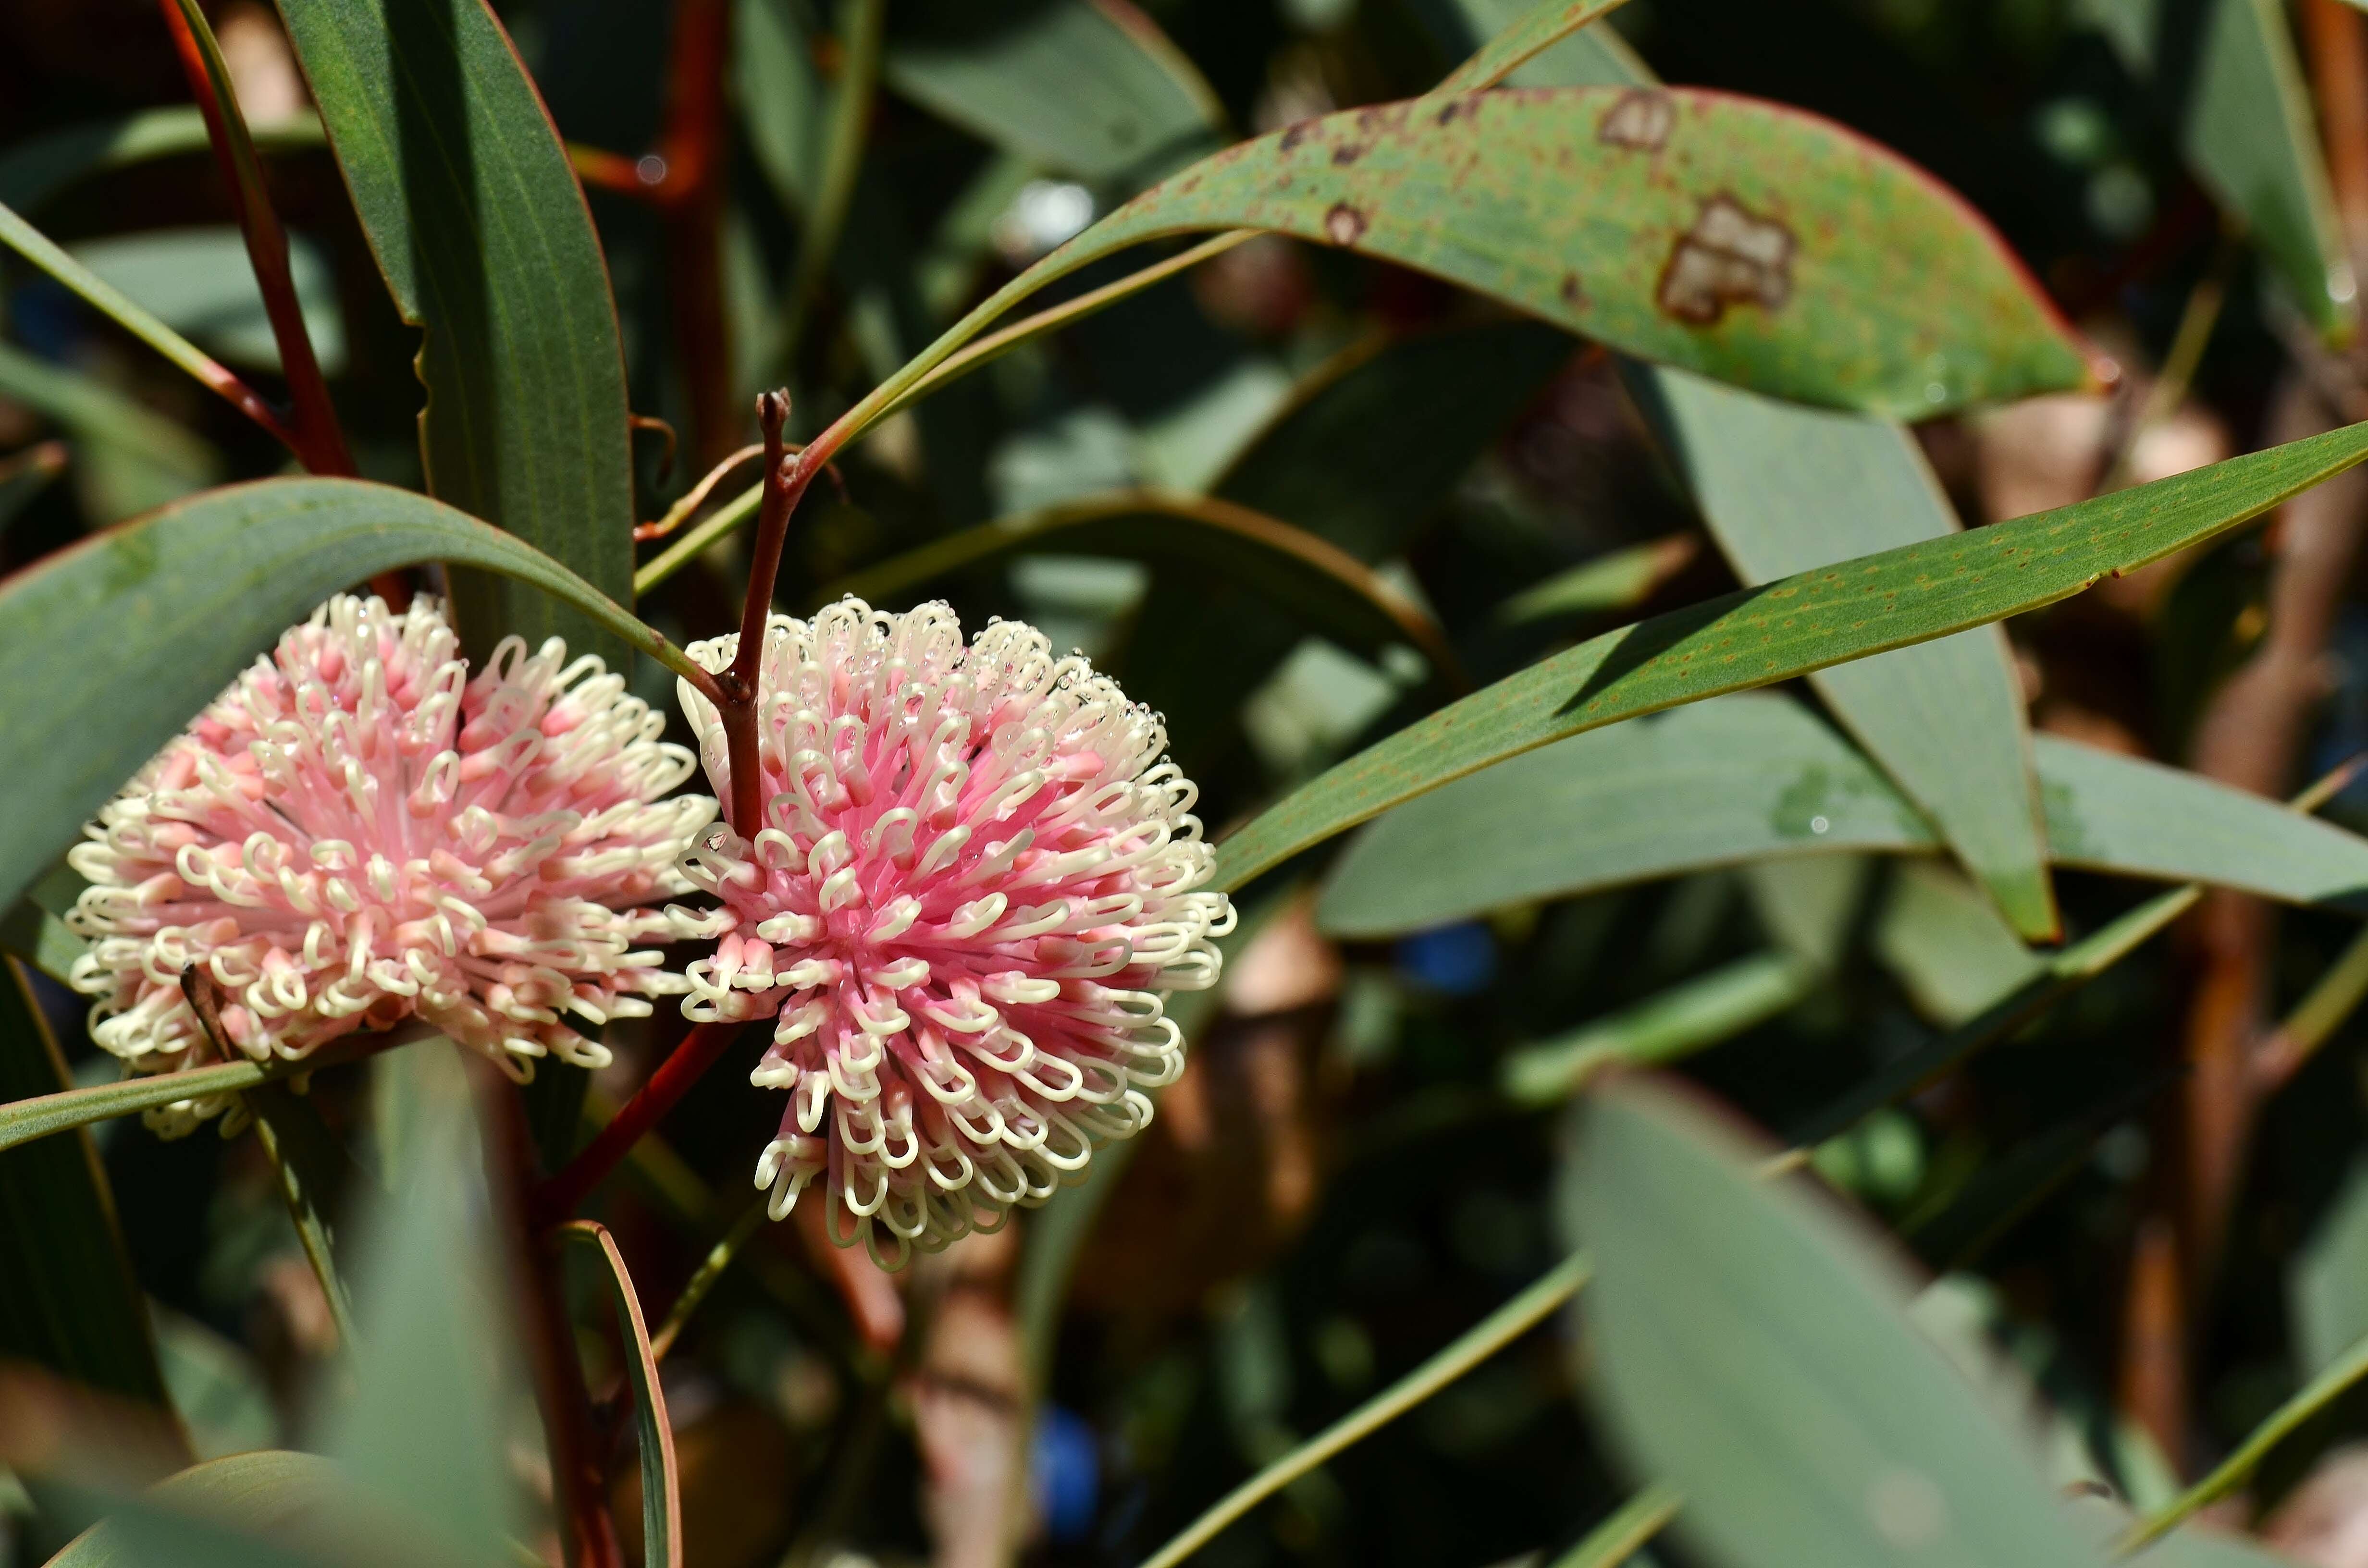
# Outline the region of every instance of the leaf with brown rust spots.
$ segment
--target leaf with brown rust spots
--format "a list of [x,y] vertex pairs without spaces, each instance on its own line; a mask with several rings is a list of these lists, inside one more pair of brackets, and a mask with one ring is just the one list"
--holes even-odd
[[1441,277],[1624,352],[1794,401],[1913,417],[2089,381],[2089,354],[1987,223],[1950,191],[1894,154],[1826,120],[1780,106],[1699,89],[1511,88],[1425,98],[1308,119],[1202,161],[1138,197],[1014,283],[995,308],[1105,256],[1149,238],[1212,229],[1261,228],[1360,251]]

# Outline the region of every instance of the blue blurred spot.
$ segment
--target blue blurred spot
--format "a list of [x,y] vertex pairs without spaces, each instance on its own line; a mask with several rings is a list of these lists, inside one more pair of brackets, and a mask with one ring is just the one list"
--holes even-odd
[[1497,963],[1496,942],[1487,926],[1475,919],[1410,935],[1401,939],[1394,949],[1398,969],[1406,978],[1449,996],[1470,995],[1486,988],[1496,977]]
[[1098,1442],[1093,1428],[1076,1413],[1049,1403],[1040,1410],[1032,1444],[1033,1498],[1053,1543],[1066,1544],[1083,1540],[1090,1533],[1097,1512],[1100,1482]]

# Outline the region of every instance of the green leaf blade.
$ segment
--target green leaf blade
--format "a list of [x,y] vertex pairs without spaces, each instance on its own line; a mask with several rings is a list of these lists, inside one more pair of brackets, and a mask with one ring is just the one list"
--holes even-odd
[[[1315,119],[1222,152],[1138,197],[1022,278],[1040,284],[1139,240],[1204,230],[1257,227],[1381,256],[1447,278],[1620,350],[1794,400],[1908,417],[2091,381],[2088,356],[1988,227],[1955,197],[1896,157],[1821,119],[1776,106],[1703,90],[1524,87],[1379,106]],[[1696,288],[1711,252],[1738,244],[1767,259],[1746,301]]]
[[1811,571],[1617,631],[1591,640],[1435,712],[1315,779],[1219,845],[1218,883],[1234,888],[1303,849],[1444,783],[1546,743],[1636,715],[1804,675],[1831,665],[1950,634],[2066,598],[2099,581],[2222,533],[2368,456],[2366,423],[2050,512]]
[[1714,1562],[1740,1565],[1768,1561],[1768,1543],[1782,1541],[1782,1559],[1839,1568],[1886,1568],[1907,1560],[1964,1568],[2095,1568],[2101,1561],[2060,1513],[2042,1476],[1952,1367],[1907,1319],[1906,1272],[1810,1190],[1755,1180],[1748,1152],[1707,1114],[1666,1087],[1632,1083],[1598,1096],[1588,1108],[1563,1192],[1565,1216],[1598,1265],[1583,1317],[1598,1342],[1590,1388],[1641,1473],[1657,1477],[1688,1499],[1675,1527]]
[[[93,1388],[159,1408],[171,1408],[154,1348],[148,1311],[118,1225],[111,1190],[87,1133],[0,1153],[0,1275],[9,1282],[0,1292],[0,1357],[29,1359]],[[62,1092],[72,1083],[57,1047],[16,963],[0,959],[0,1098],[11,1102]]]
[[436,559],[498,573],[563,600],[611,644],[633,647],[682,669],[681,654],[572,572],[521,541],[426,497],[363,481],[273,480],[211,491],[51,555],[0,585],[0,728],[21,751],[0,841],[0,905],[11,902],[67,845],[79,826],[253,658],[330,594],[383,570]]
[[[632,600],[633,502],[624,367],[605,261],[566,153],[507,37],[482,0],[287,0],[279,6],[376,260],[404,318],[426,331],[417,369],[427,391],[420,440],[432,494],[521,538],[620,603]],[[484,578],[456,584],[467,639],[481,653],[504,632],[523,634],[530,648],[551,634],[620,665],[627,647],[568,608]]]

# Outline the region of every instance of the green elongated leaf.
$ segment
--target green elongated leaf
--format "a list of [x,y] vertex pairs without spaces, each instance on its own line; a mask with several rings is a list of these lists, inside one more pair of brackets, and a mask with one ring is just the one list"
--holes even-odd
[[1906,416],[2087,383],[2093,372],[2084,351],[1988,228],[1957,199],[1893,155],[1825,121],[1770,104],[1690,89],[1519,88],[1342,111],[1235,146],[1156,186],[1022,275],[978,312],[984,317],[1060,276],[1143,239],[1214,229],[1261,228],[1356,250],[1435,274],[1618,349],[1794,400]]
[[319,1455],[279,1449],[263,1449],[207,1460],[167,1476],[135,1499],[89,1500],[110,1516],[81,1534],[49,1562],[48,1568],[159,1568],[169,1562],[194,1568],[279,1568],[319,1560],[297,1554],[273,1539],[315,1524],[324,1509],[334,1506],[345,1487],[336,1464]]
[[[632,601],[633,502],[624,368],[604,259],[567,154],[507,37],[484,0],[284,0],[279,7],[378,265],[404,319],[425,331],[417,369],[427,393],[420,436],[429,490],[439,498],[515,534],[620,604]],[[602,621],[494,579],[465,575],[454,585],[469,642],[482,653],[505,632],[524,634],[530,648],[551,634],[624,667],[631,649]]]
[[45,974],[64,983],[69,980],[74,961],[87,950],[87,943],[65,926],[59,917],[28,900],[21,900],[0,918],[0,951],[14,954]]
[[[1342,855],[1318,903],[1318,924],[1336,936],[1375,937],[1421,928],[1519,903],[1776,857],[1854,851],[1923,853],[1939,846],[1928,825],[1857,751],[1803,707],[1779,697],[1739,695],[1557,743],[1467,777],[1392,812]],[[2043,735],[2034,748],[2048,803],[2051,854],[2061,862],[2123,875],[2232,886],[2292,903],[2350,903],[2368,892],[2368,840],[2276,803],[2185,772]],[[1985,913],[1977,903],[1936,947],[1962,949],[1974,939],[1963,923]],[[1983,942],[2021,949],[1991,915]]]
[[165,504],[217,481],[222,473],[222,458],[208,443],[151,410],[88,377],[48,363],[0,342],[0,394],[29,406],[63,427],[81,452],[85,465],[97,467],[99,483],[85,483],[85,504],[105,522]]
[[[86,176],[157,159],[208,154],[210,142],[200,110],[194,105],[176,105],[55,130],[17,144],[0,156],[0,203],[29,212],[58,191]],[[257,149],[268,152],[311,150],[326,144],[318,119],[307,108],[280,120],[249,126]]]
[[2261,797],[2214,784],[2193,775],[2044,735],[2038,745],[2052,855],[2059,863],[2132,875],[2247,888],[2294,903],[2341,903],[2352,907],[2368,890],[2368,857],[2361,856],[2355,836]]
[[2287,1267],[2286,1296],[2294,1358],[2300,1372],[2313,1374],[2336,1361],[2349,1346],[2368,1335],[2368,1160],[2355,1159],[2340,1188],[2313,1226]]
[[59,1091],[0,1105],[0,1152],[59,1132],[143,1111],[184,1099],[238,1093],[349,1060],[374,1050],[392,1048],[417,1036],[358,1036],[327,1047],[301,1061],[275,1061],[269,1063],[230,1062],[172,1074],[140,1075],[119,1082]]
[[625,1372],[632,1391],[642,1482],[642,1562],[651,1568],[677,1568],[683,1560],[683,1527],[673,1437],[649,1333],[631,1277],[608,1229],[591,1221],[573,1221],[560,1228],[563,1239],[596,1256],[615,1312],[623,1346]]
[[811,40],[789,0],[735,0],[732,67],[734,99],[754,155],[770,185],[796,212],[812,201],[824,160],[829,96],[814,63]]
[[1906,1313],[1912,1292],[1900,1267],[1809,1189],[1754,1179],[1749,1150],[1668,1088],[1630,1081],[1591,1099],[1561,1194],[1564,1217],[1595,1258],[1598,1277],[1583,1308],[1596,1346],[1588,1392],[1641,1472],[1656,1476],[1687,1498],[1674,1528],[1711,1561],[1739,1565],[1766,1562],[1769,1543],[1782,1542],[1782,1560],[1835,1568],[1892,1568],[1903,1560],[1967,1568],[2096,1568],[2103,1560],[2056,1510],[2052,1493],[2016,1442]]
[[1596,637],[1440,710],[1328,770],[1220,844],[1217,881],[1230,889],[1321,840],[1457,778],[1552,741],[1640,714],[1804,674],[1830,665],[1964,630],[2071,597],[2110,573],[2123,572],[2224,532],[2368,455],[2366,423],[2066,507],[1801,574]]
[[1304,625],[1362,653],[1406,642],[1438,664],[1452,667],[1452,653],[1429,614],[1347,553],[1312,534],[1242,506],[1210,498],[1150,492],[1121,492],[966,528],[833,584],[814,596],[825,604],[850,593],[875,603],[901,604],[915,588],[973,565],[1008,555],[1050,551],[1144,561],[1178,559],[1202,563],[1261,593]]
[[[280,369],[279,354],[244,241],[235,226],[217,225],[113,237],[79,244],[73,254],[98,280],[154,314],[162,324],[211,345],[232,363],[275,371]],[[289,260],[299,305],[324,375],[342,374],[347,358],[345,329],[330,264],[321,249],[301,236],[290,235]]]
[[373,1497],[412,1514],[454,1562],[498,1562],[516,1504],[506,1480],[505,1397],[518,1363],[508,1312],[486,1307],[507,1299],[489,1230],[481,1152],[460,1047],[439,1046],[385,1058],[375,1087],[404,1100],[402,1146],[386,1151],[387,1187],[359,1219],[353,1392],[324,1413],[320,1445]]
[[886,53],[885,78],[898,93],[993,143],[1045,169],[1099,183],[1167,163],[1212,143],[1222,132],[1225,114],[1216,95],[1189,59],[1141,12],[1096,0],[1030,0],[1024,4],[986,7],[941,3],[901,22]]
[[1780,697],[1745,696],[1716,700],[1573,738],[1487,768],[1395,810],[1355,840],[1335,867],[1317,904],[1319,926],[1335,936],[1365,937],[1417,929],[1517,903],[1784,854],[1929,850],[1935,843],[1930,828],[1863,756],[1800,705]]
[[6,823],[0,826],[0,905],[9,903],[71,842],[76,828],[256,656],[333,591],[393,567],[436,559],[500,574],[569,604],[612,643],[639,648],[682,674],[692,668],[677,651],[578,576],[520,540],[424,496],[366,482],[308,477],[220,488],[58,552],[0,585],[0,726],[19,749]]
[[326,1207],[349,1161],[341,1145],[310,1100],[284,1083],[270,1082],[246,1091],[245,1098],[253,1114],[256,1133],[274,1168],[285,1207],[307,1260],[322,1288],[342,1346],[351,1346],[355,1338],[350,1296],[335,1256],[334,1229]]
[[1505,1058],[1499,1079],[1506,1095],[1517,1104],[1540,1108],[1566,1100],[1606,1066],[1664,1063],[1704,1049],[1780,1014],[1807,997],[1827,972],[1794,954],[1773,950],[1738,960],[1681,983],[1560,1038],[1520,1049]]
[[1439,83],[1431,96],[1447,97],[1486,88],[1500,83],[1529,60],[1617,7],[1623,0],[1547,0],[1525,12],[1493,36]]
[[[197,274],[215,303],[233,302],[252,319],[209,314],[207,322],[224,328],[235,327],[260,337],[265,365],[278,369],[277,348],[265,318],[262,297],[236,230],[199,230],[194,248],[186,234],[147,236],[85,246],[82,258],[67,254],[5,205],[0,205],[0,242],[42,268],[81,298],[286,442],[291,439],[275,415],[231,372],[182,336],[176,329],[124,291],[125,278],[105,278],[89,264],[95,253],[151,260],[155,267],[142,281],[187,299],[191,249],[216,251]],[[330,282],[323,264],[308,249],[313,295],[319,296]],[[227,237],[231,254],[223,257],[206,236]],[[334,319],[334,301],[322,306],[326,319]]]
[[1230,1493],[1144,1562],[1143,1568],[1174,1568],[1253,1506],[1447,1386],[1543,1321],[1586,1286],[1591,1269],[1585,1255],[1573,1255],[1401,1379],[1312,1438],[1291,1450]]
[[[81,1135],[0,1153],[0,1276],[9,1282],[0,1292],[0,1357],[30,1359],[93,1388],[169,1410],[145,1304],[120,1232],[110,1188],[90,1138]],[[0,960],[0,1098],[13,1103],[62,1091],[72,1083],[55,1041],[14,960]]]
[[1670,1488],[1655,1485],[1641,1491],[1553,1562],[1552,1568],[1616,1568],[1628,1561],[1675,1516],[1683,1500]]
[[2085,0],[2080,9],[2106,37],[2131,74],[2148,83],[2177,131],[2187,162],[2200,180],[2245,227],[2314,325],[2329,338],[2347,338],[2357,324],[2357,283],[2344,248],[2305,81],[2294,55],[2285,9],[2272,0]]
[[1902,984],[1920,1012],[1943,1025],[1959,1025],[2043,971],[2044,962],[2022,945],[1973,886],[1945,865],[1912,862],[1898,868],[1873,932],[1873,949]]
[[[1912,435],[1885,420],[1788,406],[1677,370],[1641,369],[1632,381],[1732,565],[1752,585],[1894,546],[1953,534],[1959,523]],[[1928,817],[2024,937],[2051,940],[2058,925],[2046,864],[2022,697],[2002,631],[1989,626],[1822,671],[1811,678],[1847,728]]]
[[1636,608],[1694,558],[1700,546],[1691,536],[1677,535],[1611,551],[1562,572],[1502,602],[1497,618],[1507,625],[1522,625],[1558,618],[1604,614]]

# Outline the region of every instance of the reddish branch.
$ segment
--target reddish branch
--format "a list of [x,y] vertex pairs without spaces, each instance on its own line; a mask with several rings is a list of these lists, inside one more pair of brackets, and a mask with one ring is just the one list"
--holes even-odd
[[512,1291],[552,1466],[553,1503],[564,1562],[571,1568],[622,1568],[623,1557],[607,1503],[606,1447],[602,1444],[559,1276],[558,1240],[544,1225],[530,1222],[534,1151],[519,1096],[490,1063],[471,1060],[484,1131],[488,1185],[499,1221],[507,1233],[500,1251],[510,1270]]
[[[763,494],[739,642],[732,666],[713,677],[710,699],[716,701],[725,728],[731,780],[727,816],[735,832],[752,838],[761,824],[764,801],[757,737],[758,667],[774,588],[791,517],[802,495],[847,437],[837,424],[802,451],[791,451],[783,436],[791,407],[787,392],[775,391],[757,399],[757,415],[765,436]],[[699,1025],[582,1153],[536,1192],[529,1210],[538,1232],[564,1219],[720,1056],[738,1030],[737,1024],[712,1023]]]
[[719,1058],[742,1029],[740,1022],[715,1022],[694,1026],[655,1072],[588,1144],[563,1170],[535,1189],[528,1210],[538,1233],[571,1217],[575,1210],[622,1159],[639,1139],[656,1125]]
[[730,449],[736,435],[728,335],[723,314],[721,255],[727,132],[723,76],[730,45],[730,0],[677,0],[664,126],[655,149],[637,159],[575,144],[569,145],[570,163],[585,184],[650,203],[664,216],[668,256],[667,271],[675,344],[689,401],[692,449],[701,465],[712,464]]
[[216,76],[219,51],[202,45],[181,0],[157,0],[209,134],[219,170],[235,211],[279,355],[292,405],[291,445],[300,461],[313,473],[349,476],[357,472],[310,339],[291,275],[288,241],[269,200],[260,166],[228,78]]

